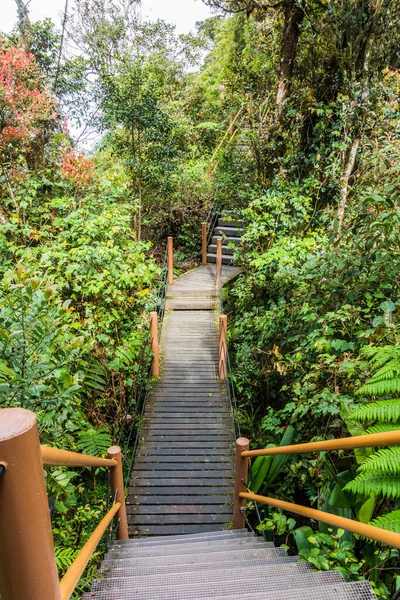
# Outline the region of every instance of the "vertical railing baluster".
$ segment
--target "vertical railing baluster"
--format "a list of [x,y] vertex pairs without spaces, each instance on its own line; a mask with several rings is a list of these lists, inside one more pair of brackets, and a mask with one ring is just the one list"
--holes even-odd
[[202,226],[202,263],[203,265],[207,264],[207,223],[203,221]]
[[249,459],[246,457],[242,457],[241,453],[249,449],[250,441],[246,438],[238,438],[236,441],[235,475],[234,494],[233,529],[241,529],[245,527],[245,519],[242,510],[246,504],[246,500],[240,497],[239,494],[247,491],[249,464]]
[[222,238],[218,238],[216,246],[217,246],[216,251],[216,284],[217,290],[221,285],[221,281],[222,259]]
[[124,483],[122,463],[122,456],[120,446],[113,446],[108,449],[108,458],[115,460],[118,464],[110,469],[111,485],[113,501],[121,503],[121,506],[116,516],[118,521],[117,538],[119,540],[128,540],[129,538],[127,516],[125,497]]
[[219,380],[225,380],[227,375],[227,367],[226,363],[227,357],[227,315],[220,315],[219,320]]
[[160,373],[159,364],[159,351],[158,328],[158,316],[156,311],[152,311],[150,314],[150,326],[151,348],[153,354],[152,373],[153,377],[158,377]]
[[168,284],[172,284],[173,282],[173,237],[168,237]]

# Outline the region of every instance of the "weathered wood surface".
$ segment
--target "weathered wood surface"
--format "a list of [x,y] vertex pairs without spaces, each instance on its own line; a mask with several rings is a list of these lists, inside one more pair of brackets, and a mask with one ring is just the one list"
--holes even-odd
[[[223,529],[232,518],[233,467],[231,442],[232,436],[225,386],[218,380],[218,349],[217,316],[215,312],[215,266],[204,265],[176,280],[168,289],[169,309],[166,314],[161,335],[161,375],[150,393],[141,430],[141,440],[132,476],[127,502],[129,528],[131,537],[139,536],[180,534]],[[237,274],[238,268],[226,267],[223,271],[223,281]]]

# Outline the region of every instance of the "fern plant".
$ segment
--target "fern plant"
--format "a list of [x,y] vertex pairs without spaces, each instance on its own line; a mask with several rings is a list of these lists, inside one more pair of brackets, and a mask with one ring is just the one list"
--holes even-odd
[[[400,393],[400,346],[386,346],[381,348],[367,347],[363,350],[363,354],[369,359],[373,374],[365,384],[357,390],[356,395],[372,396],[378,399],[358,407],[348,416],[349,420],[362,426],[367,433],[380,433],[399,429],[398,422],[400,418],[400,398],[394,396]],[[345,486],[345,490],[365,496],[380,496],[387,499],[400,499],[400,447],[391,447],[379,450],[369,455],[359,466],[357,476]],[[394,531],[400,531],[400,510],[395,510],[374,520],[372,524]],[[381,398],[379,396],[391,396]]]
[[101,457],[105,455],[112,442],[108,432],[105,428],[95,429],[91,428],[86,430],[81,431],[78,435],[78,447],[86,454],[94,456]]

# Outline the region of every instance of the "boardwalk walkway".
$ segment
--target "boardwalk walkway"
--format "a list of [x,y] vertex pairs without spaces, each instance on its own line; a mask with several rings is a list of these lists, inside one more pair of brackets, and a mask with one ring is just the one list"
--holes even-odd
[[[153,386],[146,408],[141,434],[141,441],[134,467],[128,498],[128,512],[130,536],[185,534],[221,530],[232,518],[231,498],[233,485],[230,420],[224,385],[218,378],[218,350],[217,317],[215,310],[215,266],[205,265],[179,278],[169,287],[167,309],[161,336],[161,377]],[[226,266],[223,270],[223,281],[235,275],[238,269]]]

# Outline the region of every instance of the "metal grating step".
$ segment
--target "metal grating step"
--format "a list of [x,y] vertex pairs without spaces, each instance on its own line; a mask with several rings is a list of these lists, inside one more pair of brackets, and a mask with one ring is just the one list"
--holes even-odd
[[248,551],[252,549],[257,549],[263,546],[263,541],[260,537],[254,539],[234,540],[227,543],[223,541],[207,541],[195,543],[183,543],[169,546],[157,544],[153,546],[125,547],[112,546],[106,557],[115,557],[119,556],[123,557],[146,556],[153,556],[162,555],[166,553],[170,556],[175,555],[179,555],[203,553],[209,553],[211,550],[210,545],[212,544],[212,553],[227,551],[227,549],[239,552]]
[[[290,557],[284,554],[274,553],[270,550],[262,551],[253,551],[246,554],[246,557],[238,561],[238,556],[237,552],[229,552],[216,554],[212,553],[199,555],[188,555],[184,557],[173,557],[165,556],[152,558],[150,562],[147,558],[131,558],[107,559],[102,562],[101,570],[108,569],[132,569],[135,575],[144,570],[154,573],[173,573],[215,570],[236,569],[239,563],[242,566],[252,566],[256,565],[268,568],[272,565],[275,569],[277,564],[284,566],[292,564],[298,564],[298,557]],[[303,564],[307,566],[307,563],[300,563]]]
[[222,597],[235,594],[239,597],[243,593],[250,594],[261,592],[267,592],[301,588],[310,589],[316,586],[324,586],[338,584],[342,581],[341,575],[337,572],[312,573],[278,576],[259,575],[254,579],[238,566],[234,574],[223,572],[218,578],[218,572],[215,576],[214,580],[199,584],[195,575],[184,583],[177,583],[173,585],[164,585],[161,581],[160,586],[153,584],[153,578],[147,580],[147,585],[143,587],[136,586],[134,579],[126,578],[114,578],[95,581],[92,590],[95,595],[96,600],[110,600],[110,595],[113,600],[140,598],[142,600],[185,600],[189,598],[198,600],[207,596]]
[[[255,539],[254,535],[246,529],[242,529],[238,530],[231,530],[212,533],[201,533],[190,535],[172,536],[156,538],[140,538],[114,542],[113,547],[124,548],[129,547],[152,546],[157,545],[191,543],[210,541],[242,539]],[[269,547],[274,547],[272,543],[265,543]]]
[[[206,570],[193,565],[185,570],[174,572],[165,570],[160,573],[151,572],[152,587],[173,585],[179,583],[179,585],[189,584],[194,581],[197,583],[212,583],[215,581],[228,580],[232,580],[232,570],[239,570],[239,574],[246,578],[269,577],[274,578],[279,571],[279,577],[292,577],[310,572],[312,567],[305,563],[296,563],[298,564],[280,562],[276,561],[269,564],[251,564],[239,562],[236,563],[236,568],[232,564],[226,565],[224,569],[218,565],[216,569],[210,569]],[[129,578],[132,582],[132,586],[139,587],[145,586],[149,575],[136,572],[136,569],[133,563],[130,567],[110,567],[109,562],[102,571],[102,575],[105,577],[104,581],[108,580]]]
[[[214,594],[202,597],[202,600],[218,600],[222,598],[225,600],[377,600],[370,585],[366,582],[354,582],[350,583],[327,585],[321,587],[315,587],[275,591],[264,591],[259,593],[243,594],[238,595],[234,592],[230,594],[222,596],[218,596]],[[112,600],[130,600],[134,598],[140,600],[140,597],[132,595],[128,592],[122,592],[112,596]],[[82,600],[93,600],[94,596],[90,593],[83,595]],[[101,598],[97,597],[97,600],[111,600],[111,596],[104,596]],[[158,600],[158,596],[154,595],[152,600]]]

